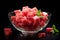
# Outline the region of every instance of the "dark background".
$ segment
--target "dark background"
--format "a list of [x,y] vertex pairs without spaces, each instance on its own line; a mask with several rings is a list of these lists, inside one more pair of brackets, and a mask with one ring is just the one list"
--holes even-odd
[[58,17],[60,17],[59,12],[59,1],[57,0],[1,0],[0,2],[1,6],[0,4],[0,11],[1,9],[0,14],[0,30],[1,32],[0,33],[2,37],[0,38],[4,37],[3,28],[8,27],[12,28],[14,36],[15,35],[19,33],[11,24],[8,18],[8,13],[14,10],[18,9],[22,9],[23,6],[28,6],[32,8],[33,7],[37,7],[37,8],[42,10],[43,11],[50,12],[52,15],[51,19],[48,25],[48,26],[52,26],[52,24],[55,24],[57,27],[57,29],[60,29],[60,24],[59,26],[60,22],[60,18]]

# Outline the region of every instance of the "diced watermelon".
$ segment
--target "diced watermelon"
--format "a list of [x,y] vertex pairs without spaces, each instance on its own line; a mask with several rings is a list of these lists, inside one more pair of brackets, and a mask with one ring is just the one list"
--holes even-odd
[[21,13],[21,10],[14,10],[15,15],[17,13]]
[[40,26],[44,26],[45,24],[45,22],[44,21],[40,21]]
[[34,13],[32,12],[28,12],[27,17],[33,17],[34,15]]
[[42,12],[43,16],[48,16],[48,13],[44,12]]
[[[36,15],[38,10],[36,7],[32,8],[27,7],[29,6],[25,6],[22,8],[22,12],[21,10],[14,10],[15,16],[11,16],[12,24],[13,22],[16,26],[16,27],[20,28],[24,28],[23,29],[28,31],[29,30],[30,31],[38,29],[40,27],[44,26],[45,24],[48,20],[48,14],[45,12],[41,12],[40,16],[36,16],[38,15]],[[44,17],[41,18],[39,17],[42,16]]]
[[45,16],[41,19],[45,22],[48,20],[48,17]]

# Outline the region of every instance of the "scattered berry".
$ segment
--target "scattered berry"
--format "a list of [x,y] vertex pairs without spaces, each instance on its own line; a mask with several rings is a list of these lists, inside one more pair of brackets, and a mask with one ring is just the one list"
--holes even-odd
[[39,38],[43,38],[46,37],[46,33],[39,33],[38,36]]
[[54,29],[49,27],[47,29],[46,27],[46,32],[49,33]]

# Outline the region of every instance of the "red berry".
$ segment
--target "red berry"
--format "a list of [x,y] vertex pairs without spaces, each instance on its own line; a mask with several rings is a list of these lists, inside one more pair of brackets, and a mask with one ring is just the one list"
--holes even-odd
[[46,32],[50,33],[53,29],[53,28],[48,27],[47,29],[46,27]]
[[38,36],[39,38],[43,38],[46,37],[46,33],[39,33]]
[[11,28],[4,28],[4,34],[7,36],[9,36],[12,32]]

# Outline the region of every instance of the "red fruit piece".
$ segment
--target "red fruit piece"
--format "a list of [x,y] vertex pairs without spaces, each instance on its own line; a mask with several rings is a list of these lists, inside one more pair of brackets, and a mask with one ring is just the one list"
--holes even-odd
[[22,14],[23,12],[24,16],[28,16],[27,15],[29,11],[31,9],[27,7],[29,6],[26,6],[22,8]]
[[21,12],[25,15],[23,16],[27,16],[28,11],[27,13],[27,11],[23,11]]
[[20,13],[22,11],[20,10],[14,10],[15,13]]
[[27,21],[27,20],[26,16],[23,17],[19,20],[22,22]]
[[42,12],[43,17],[44,16],[48,16],[48,13],[44,12]]
[[4,34],[7,36],[9,36],[12,32],[11,28],[4,28]]
[[39,38],[43,38],[46,37],[46,33],[39,33],[38,36]]
[[16,21],[16,17],[15,16],[11,16],[11,19],[13,23]]
[[48,20],[48,17],[45,16],[41,19],[45,22]]
[[46,32],[49,33],[54,29],[49,27],[47,29],[46,27]]
[[22,13],[16,13],[15,17],[16,16],[23,16],[25,15],[21,12]]
[[32,11],[36,17],[36,15],[38,10],[35,6],[33,9],[32,7]]
[[23,10],[29,8],[28,6],[25,6],[21,9]]
[[33,19],[34,19],[34,23],[35,25],[38,21],[39,24],[40,18],[38,16],[34,16]]
[[45,24],[45,22],[44,21],[40,21],[40,26],[44,26]]
[[39,27],[40,23],[40,18],[38,16],[34,16],[33,19],[34,20],[33,25],[33,29],[37,29]]
[[22,26],[26,23],[27,19],[25,16],[21,18],[23,19],[20,20],[21,22],[20,26],[21,25]]
[[34,13],[32,12],[28,12],[27,17],[33,17],[34,15]]
[[38,9],[35,7],[31,9],[34,11],[37,12]]
[[34,19],[34,23],[32,24],[37,25],[38,25],[40,20],[38,16],[34,16],[33,19]]
[[14,20],[16,17],[15,16],[11,16],[11,20]]
[[15,16],[24,16],[24,15],[21,10],[14,10],[15,14]]
[[22,16],[16,16],[16,22],[21,22]]
[[32,23],[34,22],[33,17],[27,17],[27,21],[28,23],[34,25]]
[[18,21],[17,26],[19,27],[23,27],[23,26],[27,20],[27,18],[25,16],[17,20]]

